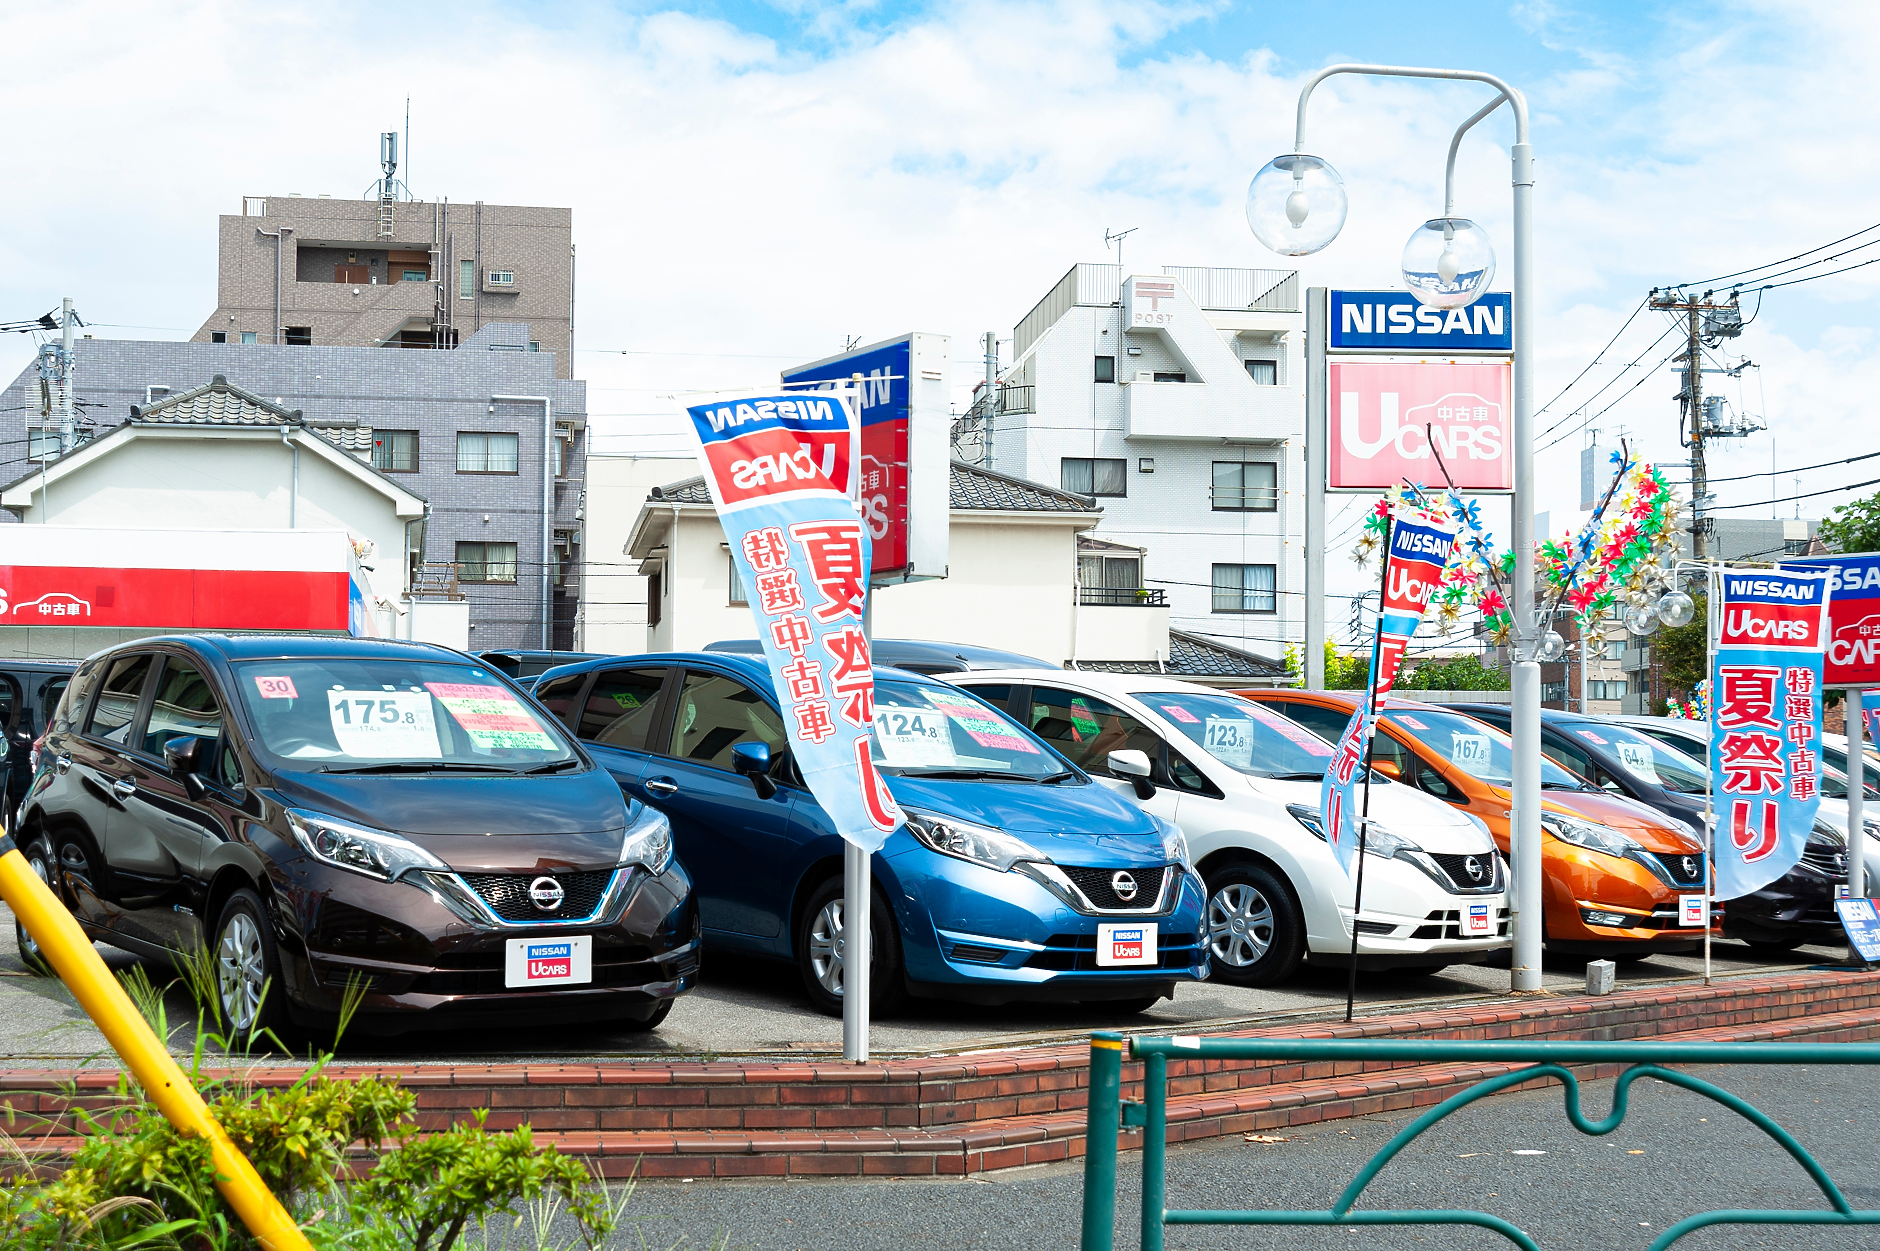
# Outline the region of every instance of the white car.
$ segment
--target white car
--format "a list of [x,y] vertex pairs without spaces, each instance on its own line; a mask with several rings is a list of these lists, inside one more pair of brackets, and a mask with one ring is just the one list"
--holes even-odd
[[[1349,968],[1354,884],[1339,867],[1319,828],[1320,785],[1333,745],[1276,712],[1208,687],[1146,675],[1025,670],[950,673],[945,678],[1006,709],[1081,768],[1120,789],[1132,789],[1145,808],[1178,824],[1207,891],[1206,923],[1214,978],[1246,986],[1268,985],[1291,974],[1302,960]],[[1361,911],[1357,918],[1359,968],[1429,973],[1455,963],[1477,963],[1508,944],[1508,871],[1482,822],[1420,792],[1374,773]]]
[[[1611,717],[1613,721],[1630,726],[1668,746],[1683,752],[1707,769],[1711,728],[1709,721],[1629,714]],[[1831,762],[1832,750],[1823,752],[1822,791],[1817,810],[1817,819],[1831,827],[1845,839],[1848,834],[1849,816],[1846,773]],[[1863,806],[1863,825],[1866,835],[1865,855],[1866,875],[1870,895],[1880,870],[1880,799],[1869,790]],[[1829,738],[1838,739],[1839,759],[1845,764],[1846,737],[1823,734],[1824,747]]]

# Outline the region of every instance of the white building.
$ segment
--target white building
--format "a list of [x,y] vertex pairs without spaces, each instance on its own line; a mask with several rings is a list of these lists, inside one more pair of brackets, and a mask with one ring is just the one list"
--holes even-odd
[[1104,511],[1081,561],[1079,598],[1087,604],[1166,604],[1174,630],[1274,658],[1303,631],[1304,325],[1296,272],[1164,266],[1162,273],[1124,275],[1118,265],[1077,264],[1018,325],[996,403],[983,395],[973,414],[990,419],[989,464],[996,470],[1095,498]]

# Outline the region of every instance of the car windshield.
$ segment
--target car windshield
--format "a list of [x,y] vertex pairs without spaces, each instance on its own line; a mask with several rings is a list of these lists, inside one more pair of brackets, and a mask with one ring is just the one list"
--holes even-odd
[[[1182,691],[1155,691],[1133,696],[1220,762],[1240,772],[1259,777],[1308,779],[1322,777],[1335,751],[1333,745],[1292,720],[1251,701],[1227,695]],[[1384,782],[1382,775],[1373,774],[1373,782]]]
[[[1508,734],[1461,714],[1433,709],[1387,710],[1383,716],[1441,757],[1479,780],[1501,787],[1512,787],[1512,744]],[[1579,789],[1587,785],[1552,761],[1542,757],[1542,786]]]
[[263,748],[292,767],[323,772],[549,771],[579,760],[556,724],[522,702],[488,667],[446,661],[328,657],[246,662],[235,665],[236,686]]
[[1705,763],[1626,725],[1613,723],[1594,724],[1575,722],[1560,726],[1561,730],[1603,751],[1637,779],[1675,793],[1702,794],[1708,790],[1709,780]]
[[890,775],[949,777],[996,777],[1037,782],[1078,776],[1062,760],[1004,714],[953,686],[877,679],[871,755],[879,770]]

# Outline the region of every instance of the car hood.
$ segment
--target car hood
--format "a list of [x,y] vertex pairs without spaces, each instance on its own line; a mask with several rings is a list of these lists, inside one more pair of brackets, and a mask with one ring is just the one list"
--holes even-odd
[[1664,824],[1665,817],[1656,810],[1625,798],[1588,791],[1548,790],[1544,798],[1544,809],[1557,810],[1626,834],[1650,851],[1680,854],[1702,853],[1703,847],[1699,838],[1681,833]]
[[275,774],[274,789],[283,804],[310,809],[371,827],[407,834],[484,837],[612,833],[615,848],[627,822],[627,805],[618,783],[603,769],[590,769],[575,773],[518,777],[466,774],[428,775],[335,775],[282,771]]
[[1138,865],[1165,863],[1156,821],[1137,805],[1098,783],[1040,784],[987,781],[939,780],[891,776],[885,779],[896,800],[905,807],[922,809],[999,829],[1022,838],[1057,863],[1076,865],[1101,864]]
[[[1380,824],[1431,852],[1469,854],[1495,850],[1487,830],[1445,803],[1399,782],[1371,788],[1370,815]],[[1250,787],[1283,803],[1304,805],[1316,810],[1320,807],[1321,783],[1249,778]]]

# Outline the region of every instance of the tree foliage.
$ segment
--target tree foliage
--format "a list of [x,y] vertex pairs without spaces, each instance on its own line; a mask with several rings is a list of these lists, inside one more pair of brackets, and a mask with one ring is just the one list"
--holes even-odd
[[1492,668],[1483,664],[1480,655],[1467,653],[1444,660],[1431,660],[1420,663],[1394,684],[1394,690],[1508,690],[1510,686],[1508,675],[1498,667]]
[[1880,551],[1880,492],[1872,496],[1836,507],[1819,525],[1818,534],[1829,547],[1838,552],[1861,552]]

